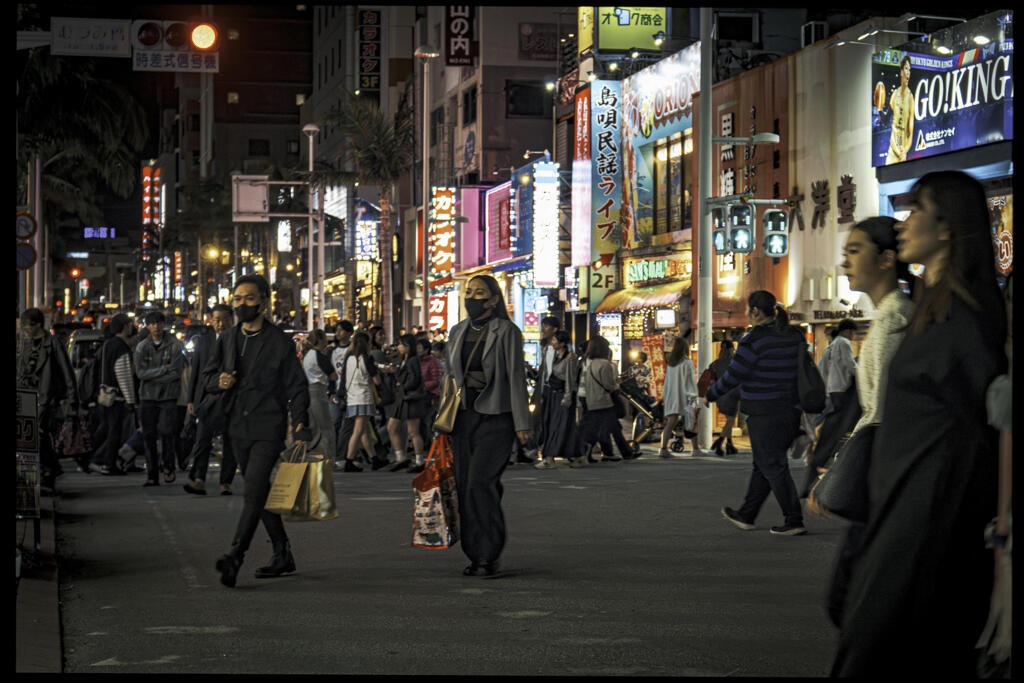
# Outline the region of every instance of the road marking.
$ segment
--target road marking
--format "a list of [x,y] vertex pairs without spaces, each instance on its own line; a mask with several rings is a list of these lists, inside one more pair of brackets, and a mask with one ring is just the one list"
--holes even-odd
[[569,485],[567,486],[563,486],[560,488],[564,489],[585,490],[589,487],[582,487],[573,485]]
[[182,575],[185,580],[187,587],[194,589],[207,587],[200,583],[196,569],[188,562],[183,551],[180,546],[174,533],[167,522],[162,512],[153,499],[147,499],[152,506],[153,512],[167,541],[168,545],[178,557],[180,562]]
[[584,646],[597,645],[630,644],[643,642],[637,638],[604,638],[596,637],[586,638],[581,637],[577,638],[569,638],[563,639],[563,642],[571,644]]
[[240,630],[238,627],[224,626],[211,626],[207,627],[193,626],[158,626],[154,627],[146,627],[143,631],[159,634],[224,634],[236,632]]
[[92,632],[85,634],[88,636],[104,636],[109,634],[106,632]]
[[463,594],[472,595],[478,595],[483,594],[487,592],[491,592],[491,589],[471,588],[466,588],[458,591]]
[[103,666],[123,666],[145,664],[171,664],[184,657],[180,655],[167,655],[155,660],[146,660],[135,662],[123,662],[115,657],[91,664],[92,667]]
[[548,616],[553,613],[549,612],[529,610],[522,610],[524,611],[508,612],[498,612],[497,615],[502,617],[518,619],[529,618],[536,618]]

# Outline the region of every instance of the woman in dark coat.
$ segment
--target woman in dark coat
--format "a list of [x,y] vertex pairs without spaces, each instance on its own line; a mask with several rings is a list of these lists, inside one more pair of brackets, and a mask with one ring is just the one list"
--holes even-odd
[[555,457],[570,460],[577,456],[575,413],[575,406],[577,363],[575,355],[571,352],[571,338],[568,332],[560,330],[553,335],[551,343],[555,351],[555,357],[550,375],[547,381],[549,392],[548,397],[543,404],[543,431],[546,439],[542,450],[543,458],[534,466],[539,469],[550,469],[555,467],[554,461]]
[[859,555],[853,563],[833,675],[955,680],[975,676],[976,643],[986,620],[993,579],[992,560],[984,545],[983,530],[995,512],[997,435],[987,423],[985,393],[992,380],[1005,370],[1005,311],[1000,303],[985,195],[981,184],[959,171],[927,173],[913,186],[909,217],[897,226],[899,260],[925,265],[924,287],[904,340],[891,361],[882,417],[874,445],[868,481],[871,508]]
[[[740,390],[738,387],[719,397],[716,403],[719,413],[727,418],[719,436],[713,443],[711,449],[717,456],[733,455],[738,452],[733,443],[732,438],[733,426],[739,411]],[[732,340],[722,340],[719,358],[710,365],[716,381],[724,376],[734,356],[734,346]],[[721,450],[724,442],[725,451]]]
[[425,461],[424,440],[420,432],[419,425],[420,420],[426,417],[429,406],[413,334],[406,334],[401,337],[398,344],[400,361],[395,376],[397,392],[395,408],[388,421],[388,431],[397,464],[390,471],[397,471],[410,465],[406,452],[406,442],[408,437],[412,438],[414,449],[414,468],[421,468]]

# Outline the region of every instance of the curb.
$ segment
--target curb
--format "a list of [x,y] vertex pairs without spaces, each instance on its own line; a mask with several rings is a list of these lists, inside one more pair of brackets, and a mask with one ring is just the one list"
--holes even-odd
[[24,543],[26,551],[20,553],[20,573],[16,594],[16,646],[15,657],[16,673],[62,673],[62,652],[57,559],[55,552],[55,524],[57,500],[57,495],[41,499],[41,509],[39,551],[30,554],[34,538],[32,519],[16,521],[16,535],[20,535],[24,523]]

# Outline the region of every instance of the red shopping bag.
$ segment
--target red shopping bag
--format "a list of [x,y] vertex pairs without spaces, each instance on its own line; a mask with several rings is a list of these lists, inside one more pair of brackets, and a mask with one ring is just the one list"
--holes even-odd
[[414,503],[414,517],[412,545],[419,548],[434,549],[444,549],[453,546],[458,540],[458,502],[453,464],[454,456],[447,435],[441,434],[433,441],[425,468],[413,479]]

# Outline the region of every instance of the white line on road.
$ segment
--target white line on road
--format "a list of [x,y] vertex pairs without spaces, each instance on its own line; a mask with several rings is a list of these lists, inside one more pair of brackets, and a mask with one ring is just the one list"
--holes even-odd
[[182,568],[181,574],[185,580],[188,587],[192,589],[203,588],[207,585],[200,583],[196,569],[188,562],[181,548],[173,531],[170,527],[165,518],[156,501],[150,498],[146,500],[151,504],[155,516],[167,541],[168,545],[178,557]]
[[551,612],[528,610],[522,610],[524,611],[506,612],[498,612],[497,615],[502,617],[518,619],[527,618],[536,618],[548,616],[552,614]]
[[197,626],[156,626],[154,627],[147,627],[142,630],[150,633],[163,634],[224,634],[236,632],[240,630],[238,627],[224,626],[209,626],[205,627]]
[[184,657],[180,655],[167,655],[155,660],[146,660],[135,662],[123,662],[115,657],[97,662],[90,665],[94,667],[101,666],[134,666],[142,664],[171,664]]

